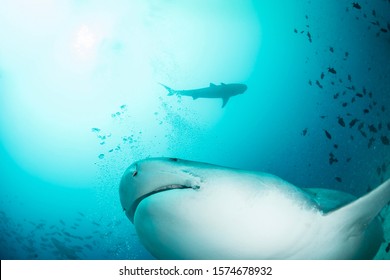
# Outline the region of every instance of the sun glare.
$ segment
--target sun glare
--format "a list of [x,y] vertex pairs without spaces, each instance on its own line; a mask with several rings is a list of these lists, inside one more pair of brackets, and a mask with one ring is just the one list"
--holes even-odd
[[97,41],[97,37],[95,33],[86,25],[82,25],[77,31],[75,35],[75,37],[72,46],[77,55],[81,57],[82,58],[86,58],[91,56],[96,50]]

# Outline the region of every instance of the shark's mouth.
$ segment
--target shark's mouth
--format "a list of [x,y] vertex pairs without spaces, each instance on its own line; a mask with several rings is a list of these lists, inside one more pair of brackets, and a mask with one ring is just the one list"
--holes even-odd
[[172,185],[163,186],[156,189],[155,190],[145,194],[136,199],[128,210],[127,215],[130,219],[132,223],[134,222],[134,218],[135,212],[138,206],[142,200],[157,193],[163,192],[175,189],[199,189],[199,186],[193,186],[195,187],[177,184],[170,184]]

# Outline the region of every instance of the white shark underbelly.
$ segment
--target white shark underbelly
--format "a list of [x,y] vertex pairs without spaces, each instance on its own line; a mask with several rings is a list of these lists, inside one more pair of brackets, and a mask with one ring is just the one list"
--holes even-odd
[[[163,259],[368,259],[374,256],[382,241],[382,228],[376,216],[382,207],[370,207],[372,198],[370,194],[341,208],[336,199],[352,201],[350,196],[320,189],[308,191],[298,188],[275,176],[263,173],[238,170],[182,160],[162,158],[144,160],[133,164],[123,176],[120,188],[121,203],[129,218],[133,222],[142,243],[156,258]],[[390,201],[390,181],[386,181],[372,196],[382,196],[381,204]],[[338,210],[327,209],[336,205]]]

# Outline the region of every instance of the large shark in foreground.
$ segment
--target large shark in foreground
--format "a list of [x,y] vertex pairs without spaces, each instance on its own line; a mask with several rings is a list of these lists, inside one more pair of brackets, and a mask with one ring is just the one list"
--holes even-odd
[[210,82],[210,86],[206,88],[195,89],[191,90],[175,90],[163,84],[160,84],[169,91],[168,96],[174,95],[185,96],[190,96],[194,99],[201,98],[222,98],[223,101],[222,108],[226,105],[229,100],[229,98],[236,95],[241,94],[245,92],[247,88],[247,86],[243,84],[227,84],[221,83],[221,85],[216,85]]
[[133,163],[125,172],[120,182],[120,201],[127,216],[133,224],[142,243],[152,255],[159,259],[372,259],[383,241],[383,229],[377,215],[390,200],[390,179],[369,193],[357,199],[347,193],[325,189],[301,189],[275,176],[265,173],[241,170],[172,158],[150,158]]

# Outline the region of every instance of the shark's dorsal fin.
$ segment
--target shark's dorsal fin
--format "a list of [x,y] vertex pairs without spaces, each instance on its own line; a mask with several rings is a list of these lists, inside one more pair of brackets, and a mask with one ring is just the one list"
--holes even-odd
[[229,97],[223,97],[222,99],[223,101],[222,107],[223,109],[229,100]]
[[226,84],[225,83],[221,83],[222,86],[226,86]]
[[216,87],[216,85],[214,83],[210,83],[210,87]]

